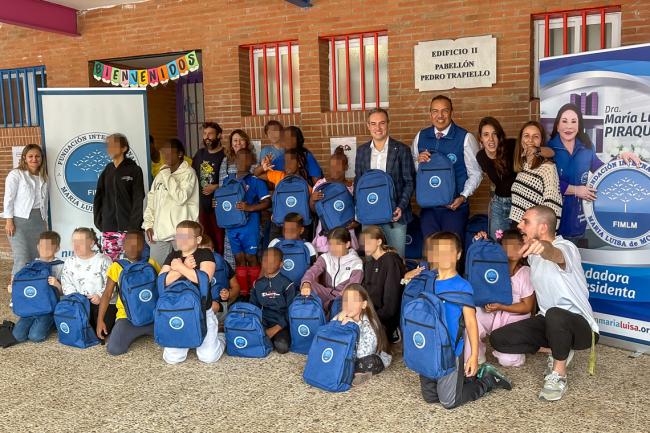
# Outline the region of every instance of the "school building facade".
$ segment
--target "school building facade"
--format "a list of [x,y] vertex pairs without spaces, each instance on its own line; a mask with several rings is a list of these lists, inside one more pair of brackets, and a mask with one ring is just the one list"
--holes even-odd
[[[645,0],[576,0],[569,2],[554,0],[460,0],[432,2],[405,0],[313,0],[310,7],[301,7],[284,0],[255,1],[251,0],[154,0],[77,13],[77,36],[3,23],[0,12],[0,85],[4,104],[0,116],[0,190],[4,194],[4,180],[12,165],[12,147],[42,141],[35,109],[35,87],[71,87],[110,86],[93,78],[94,62],[139,69],[155,67],[188,52],[197,51],[201,68],[183,79],[148,88],[149,130],[158,142],[178,135],[191,153],[200,145],[200,123],[204,120],[217,121],[224,129],[224,140],[232,129],[242,128],[254,139],[263,139],[263,126],[270,118],[301,127],[305,135],[306,144],[325,168],[330,150],[330,137],[356,137],[358,145],[368,140],[364,111],[379,105],[390,110],[390,135],[409,145],[419,129],[429,125],[429,101],[437,93],[447,94],[454,102],[454,121],[475,134],[479,120],[490,114],[501,121],[509,137],[515,137],[522,123],[539,115],[536,82],[536,59],[560,54],[650,42],[650,2]],[[496,82],[492,87],[419,92],[414,83],[414,48],[419,42],[487,35],[497,38]],[[471,200],[472,213],[487,213],[490,185],[486,178]],[[10,256],[9,244],[4,236],[0,242],[0,256]]]

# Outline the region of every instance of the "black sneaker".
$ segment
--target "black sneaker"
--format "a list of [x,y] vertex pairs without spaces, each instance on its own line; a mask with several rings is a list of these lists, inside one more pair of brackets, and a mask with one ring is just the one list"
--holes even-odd
[[399,328],[396,328],[391,335],[388,336],[389,343],[394,344],[396,344],[400,342],[401,340],[401,332]]
[[512,390],[512,383],[508,377],[499,371],[493,366],[491,364],[485,363],[480,368],[477,376],[479,380],[486,384],[490,390],[497,388],[500,388],[508,390]]

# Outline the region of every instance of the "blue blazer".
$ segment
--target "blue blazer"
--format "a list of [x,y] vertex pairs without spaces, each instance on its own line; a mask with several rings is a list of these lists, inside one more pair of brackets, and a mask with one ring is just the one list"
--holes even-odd
[[[413,218],[411,206],[410,202],[415,188],[415,168],[413,159],[410,148],[401,142],[389,137],[388,144],[388,152],[386,166],[386,172],[393,179],[396,195],[395,200],[397,204],[402,210],[402,216],[399,222],[407,225]],[[359,179],[363,173],[371,169],[371,140],[357,148],[355,164],[355,178]]]

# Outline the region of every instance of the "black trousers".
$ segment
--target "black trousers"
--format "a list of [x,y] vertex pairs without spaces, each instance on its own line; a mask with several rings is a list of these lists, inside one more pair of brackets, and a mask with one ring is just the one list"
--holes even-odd
[[381,373],[384,369],[384,365],[379,355],[375,354],[371,354],[355,360],[355,373],[366,373],[370,372],[374,375]]
[[456,364],[457,368],[451,373],[443,377],[436,380],[420,375],[421,392],[424,400],[428,403],[440,403],[445,409],[452,409],[460,406],[466,403],[479,399],[491,390],[489,385],[482,380],[477,379],[475,376],[467,378],[464,374],[464,361],[462,355],[456,359]]
[[[555,360],[566,360],[571,350],[582,350],[590,348],[592,343],[592,330],[586,319],[580,315],[555,307],[547,310],[545,316],[539,315],[518,322],[512,323],[493,331],[490,337],[490,342],[494,349],[500,352],[514,354],[536,353],[542,347],[549,347]],[[598,341],[598,334],[595,335],[596,341]]]
[[284,354],[288,352],[290,347],[291,342],[291,338],[289,329],[285,327],[276,334],[271,340],[276,351],[281,354]]
[[[110,334],[114,326],[116,320],[116,316],[117,310],[115,304],[109,304],[108,308],[104,317],[104,322],[106,325],[108,333]],[[90,313],[89,322],[92,329],[96,331],[98,318],[99,306],[91,303],[90,306]]]

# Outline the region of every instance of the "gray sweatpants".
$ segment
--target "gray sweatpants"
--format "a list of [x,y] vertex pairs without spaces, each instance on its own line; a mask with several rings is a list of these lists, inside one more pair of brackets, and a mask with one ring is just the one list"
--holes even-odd
[[150,251],[150,258],[156,261],[157,264],[162,268],[167,257],[176,247],[176,243],[174,239],[173,241],[155,241],[149,243]]
[[127,352],[131,344],[138,338],[144,336],[154,336],[154,326],[153,324],[142,326],[135,326],[127,319],[122,318],[116,321],[108,339],[107,348],[108,353],[112,355],[121,355]]
[[32,261],[38,257],[37,245],[40,234],[47,229],[46,224],[42,217],[40,209],[32,209],[29,218],[14,217],[15,232],[13,236],[9,238],[12,250],[13,260],[12,275],[14,275],[28,263]]
[[427,403],[440,403],[445,409],[452,409],[468,402],[476,400],[481,397],[488,391],[487,387],[474,377],[469,378],[465,378],[463,357],[462,355],[456,358],[456,369],[444,377],[434,380],[420,375],[421,392],[424,399]]

